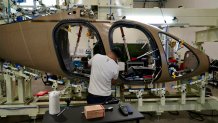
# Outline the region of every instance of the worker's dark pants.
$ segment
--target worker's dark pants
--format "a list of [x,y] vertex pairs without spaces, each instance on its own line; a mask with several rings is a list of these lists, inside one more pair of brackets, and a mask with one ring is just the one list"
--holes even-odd
[[112,96],[99,96],[88,93],[87,99],[87,103],[90,104],[103,104],[107,101],[110,101],[112,98]]

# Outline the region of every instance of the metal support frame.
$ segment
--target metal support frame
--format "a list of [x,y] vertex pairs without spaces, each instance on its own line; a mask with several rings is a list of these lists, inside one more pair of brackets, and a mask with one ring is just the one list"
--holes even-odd
[[120,86],[115,86],[115,91],[116,89],[115,93],[115,97],[121,97],[120,92]]
[[4,86],[3,88],[4,78],[3,73],[2,69],[3,71],[2,64],[0,61],[0,102],[1,104],[1,100],[3,97],[3,93],[4,89],[3,91]]
[[[7,99],[8,99],[7,103],[1,103],[0,104],[0,117],[3,117],[15,115],[27,115],[31,117],[32,118],[36,118],[37,115],[44,114],[48,109],[49,102],[48,101],[48,97],[47,95],[40,97],[34,97],[32,101],[30,103],[26,104],[25,102],[25,98],[27,98],[30,93],[31,95],[31,92],[27,92],[29,87],[30,89],[31,87],[31,79],[32,77],[30,76],[30,78],[25,78],[23,73],[27,73],[29,72],[22,71],[16,71],[16,70],[12,72],[11,69],[6,69],[4,73],[5,73],[4,76],[8,84],[7,87]],[[68,80],[66,87],[61,91],[62,97],[61,95],[61,100],[63,100],[71,98],[72,86]],[[11,80],[15,78],[18,80],[18,86],[17,86],[19,91],[18,94],[18,100],[15,101],[12,94],[13,90],[11,87],[12,86],[14,81]],[[72,101],[71,104],[77,104],[77,103],[81,104],[85,104],[87,102],[85,101],[77,101],[79,102]],[[49,81],[51,81],[55,83],[62,83],[64,82],[60,81],[50,79]],[[66,105],[66,103],[65,101],[61,101],[60,104],[62,105]],[[54,89],[58,89],[56,85]],[[29,74],[34,75],[34,74],[29,73]],[[13,77],[12,75],[13,72]]]
[[36,1],[37,3],[37,0],[33,0],[33,10],[36,10],[37,6]]
[[3,96],[2,92],[3,92],[2,82],[3,82],[1,79],[1,74],[0,77],[0,101]]
[[8,16],[7,14],[8,18],[7,19],[8,23],[10,23],[10,19],[11,11],[11,5],[10,0],[8,0],[8,9],[7,7],[8,13],[7,12]]
[[[155,84],[155,88],[151,89],[151,91],[160,98],[155,98],[143,99],[143,93],[147,93],[143,89],[133,90],[128,91],[135,93],[137,98],[136,100],[125,101],[130,103],[134,106],[141,112],[148,112],[153,111],[157,113],[157,115],[161,115],[165,111],[174,111],[193,110],[197,111],[206,110],[218,110],[218,98],[214,97],[205,97],[205,89],[207,82],[207,77],[202,77],[202,79],[198,80],[188,83],[190,86],[194,85],[198,87],[200,95],[199,97],[187,97],[186,95],[187,84],[183,84],[171,87],[180,91],[181,96],[178,98],[169,98],[165,97],[166,91],[162,84]],[[34,100],[27,105],[22,105],[25,101],[26,93],[28,92],[23,91],[27,88],[25,84],[29,83],[31,89],[31,81],[31,77],[29,78],[22,70],[18,72],[15,70],[11,73],[11,68],[9,72],[7,69],[4,73],[4,78],[7,83],[7,102],[3,105],[0,104],[0,116],[3,117],[10,115],[27,115],[35,118],[39,114],[44,114],[48,109],[48,101],[42,102],[39,100],[48,100],[48,96],[34,97]],[[62,96],[61,97],[62,100],[70,98],[72,93],[72,89],[80,89],[82,88],[79,86],[72,87],[74,86],[68,81],[64,88],[61,92]],[[19,97],[18,104],[14,103],[13,96],[9,90],[14,91],[10,88],[12,88],[13,83],[12,79],[18,79],[18,90],[20,90],[18,96]],[[86,103],[86,101],[75,101],[70,104],[82,104]],[[50,79],[48,80],[57,84],[63,81],[54,80]],[[117,95],[122,95],[118,86],[116,90]],[[60,104],[66,104],[63,100]],[[57,89],[56,85],[53,89]],[[80,91],[74,91],[79,93]],[[13,105],[9,104],[12,103]],[[117,93],[120,92],[120,94]]]
[[142,90],[140,90],[136,93],[138,100],[138,104],[139,106],[143,106],[142,95]]
[[166,99],[166,104],[164,105],[160,105],[159,101],[161,100],[159,99],[148,99],[143,100],[143,106],[138,106],[138,104],[134,102],[130,102],[132,105],[138,109],[138,111],[143,112],[157,112],[157,114],[160,114],[164,112],[165,111],[180,111],[191,110],[195,111],[208,110],[218,110],[218,98],[214,97],[209,97],[207,98],[206,99],[205,104],[201,104],[198,102],[198,98],[187,98],[186,100],[186,104],[183,104],[179,103],[179,100],[181,100],[177,98],[171,99]]
[[26,89],[26,93],[25,91],[26,94],[27,99],[28,98],[32,98],[32,85],[31,81],[26,81],[28,82],[24,82],[26,83],[25,87]]
[[[20,69],[14,67],[9,65],[4,65],[4,70],[3,68],[4,74],[4,79],[6,83],[6,94],[7,104],[23,104],[27,101],[29,101],[25,99],[31,99],[33,97],[32,94],[32,90],[31,81],[32,77],[37,77],[37,75],[33,73],[23,70],[22,68]],[[14,100],[17,98],[18,98],[18,100]],[[17,81],[17,85],[16,83]],[[17,90],[17,94],[16,92]]]
[[3,97],[2,93],[3,89],[2,91],[3,86],[2,88],[3,78],[2,69],[2,65],[0,61],[0,98]]
[[181,89],[181,104],[186,104],[186,84],[182,84]]
[[151,92],[153,92],[158,96],[160,97],[160,105],[164,106],[165,104],[166,99],[165,98],[166,91],[165,88],[154,88],[156,89],[151,89]]
[[201,104],[205,104],[206,88],[207,80],[205,76],[203,81],[201,81],[200,86],[200,102]]
[[55,80],[50,78],[47,80],[53,83],[52,86],[52,88],[55,92],[57,90],[58,86],[58,84],[63,84],[63,82],[58,80]]
[[25,101],[25,90],[24,83],[25,85],[24,80],[22,77],[19,77],[18,80],[18,89],[19,93],[18,91],[18,97],[19,103],[24,103]]
[[[153,111],[157,113],[157,115],[161,115],[164,111],[177,111],[192,110],[196,111],[207,110],[218,110],[218,98],[212,96],[210,97],[206,97],[205,92],[206,92],[207,78],[207,72],[201,79],[185,84],[174,86],[171,88],[179,90],[180,94],[181,94],[180,98],[169,98],[165,97],[166,90],[164,89],[166,88],[161,88],[160,89],[161,85],[155,84],[155,88],[150,90],[152,93],[160,97],[161,98],[148,98],[148,99],[138,98],[138,104],[137,101],[132,99],[130,100],[126,100],[126,102],[129,102],[136,107],[139,111],[144,112],[149,112]],[[187,85],[198,87],[199,97],[187,97]],[[136,91],[134,92],[140,92],[138,91],[134,90]],[[142,97],[142,96],[143,95],[139,96]]]
[[11,78],[10,75],[9,75],[5,73],[4,74],[4,78],[6,82],[6,93],[7,103],[10,104],[13,102],[14,98],[14,96],[12,92],[14,91],[13,88],[13,83]]

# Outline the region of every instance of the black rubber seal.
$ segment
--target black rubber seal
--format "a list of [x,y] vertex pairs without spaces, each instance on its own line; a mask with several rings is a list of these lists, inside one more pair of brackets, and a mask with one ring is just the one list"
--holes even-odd
[[[69,62],[71,62],[68,60],[72,59],[70,57],[66,52],[68,49],[67,45],[68,46],[70,46],[66,43],[68,42],[68,40],[63,40],[67,42],[62,42],[58,39],[60,38],[59,35],[61,28],[62,27],[65,25],[81,25],[87,27],[95,33],[96,38],[99,43],[102,43],[102,40],[98,31],[89,21],[82,19],[70,19],[66,20],[63,20],[61,21],[54,27],[53,32],[53,40],[54,46],[59,63],[60,66],[63,72],[70,77],[79,76],[71,72],[74,71],[66,67],[66,61]],[[67,34],[66,36],[68,36]],[[64,47],[63,45],[64,43]]]
[[[149,42],[151,46],[152,50],[154,50],[158,49],[158,47],[156,43],[154,38],[148,29],[147,29],[143,26],[137,23],[135,23],[132,21],[125,20],[122,20],[115,22],[111,27],[109,31],[109,41],[111,42],[109,42],[112,49],[114,47],[113,42],[113,36],[114,30],[120,27],[133,28],[137,29],[143,32],[147,37],[151,38],[151,42],[150,40]],[[159,68],[161,68],[162,64],[161,62],[161,58],[159,50],[153,53],[155,53],[154,55],[156,56],[154,56],[156,59],[158,55],[158,60],[155,60],[156,67],[155,76],[157,75],[160,70],[156,69]],[[155,79],[154,81],[158,79],[159,78],[161,74],[159,74]]]

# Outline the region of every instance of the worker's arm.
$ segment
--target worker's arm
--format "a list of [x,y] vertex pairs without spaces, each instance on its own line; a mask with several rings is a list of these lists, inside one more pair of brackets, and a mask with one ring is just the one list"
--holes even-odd
[[92,66],[92,62],[95,56],[93,56],[88,62],[88,67],[91,67]]

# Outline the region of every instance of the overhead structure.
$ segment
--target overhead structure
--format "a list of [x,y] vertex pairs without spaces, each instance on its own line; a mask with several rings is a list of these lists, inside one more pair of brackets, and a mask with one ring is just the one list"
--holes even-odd
[[204,30],[196,32],[196,43],[213,42],[218,42],[218,34],[217,36],[218,32],[218,28],[211,28],[207,30]]
[[167,0],[133,0],[133,2],[137,2],[144,3],[145,4],[150,2],[154,3],[158,3],[160,5],[157,7],[161,7],[161,8],[165,6],[165,2],[167,2]]

